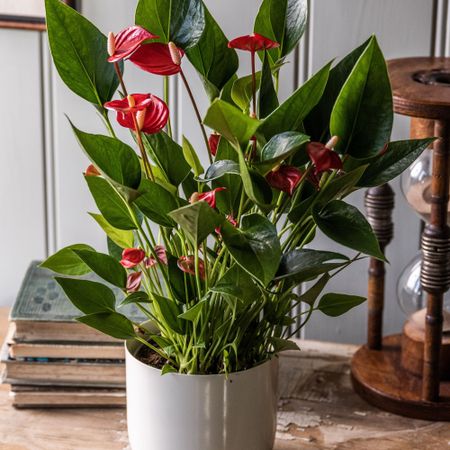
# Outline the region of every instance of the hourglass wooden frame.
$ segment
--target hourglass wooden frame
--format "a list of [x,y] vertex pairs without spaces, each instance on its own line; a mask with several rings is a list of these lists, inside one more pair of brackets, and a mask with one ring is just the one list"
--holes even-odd
[[[412,117],[411,132],[412,137],[428,137],[434,135],[437,139],[433,146],[433,163],[431,187],[431,216],[422,234],[421,243],[422,255],[421,280],[422,289],[426,292],[427,302],[424,333],[417,340],[409,335],[407,322],[402,334],[383,337],[382,332],[383,319],[385,264],[375,259],[370,259],[368,291],[368,332],[367,343],[357,351],[352,360],[351,372],[354,389],[367,401],[382,409],[410,417],[432,420],[450,420],[450,363],[447,357],[449,348],[443,344],[443,296],[450,286],[450,230],[447,224],[447,215],[449,199],[450,163],[450,58],[404,58],[389,61],[388,66],[393,92],[394,108],[396,113]],[[393,238],[392,212],[394,207],[394,193],[388,184],[366,191],[365,204],[368,218],[384,250]]]

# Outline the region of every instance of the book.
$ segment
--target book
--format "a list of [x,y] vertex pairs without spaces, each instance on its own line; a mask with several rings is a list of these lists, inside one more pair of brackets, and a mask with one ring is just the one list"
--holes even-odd
[[66,408],[83,407],[125,407],[126,403],[126,391],[122,388],[95,388],[61,387],[31,386],[22,385],[11,385],[10,397],[14,406],[20,408],[47,407],[62,407]]
[[4,365],[3,378],[3,383],[14,384],[52,386],[79,386],[124,387],[125,383],[125,366],[123,360],[74,359],[46,358],[35,358],[11,359],[8,354],[8,348],[5,344],[2,349],[0,362]]
[[[40,261],[33,261],[30,265],[23,281],[18,295],[10,314],[10,321],[15,327],[14,338],[19,341],[31,342],[35,341],[94,342],[120,342],[120,341],[74,320],[83,314],[74,307],[58,284],[54,279],[55,274],[47,269],[39,267]],[[138,322],[145,320],[136,305],[129,304],[119,310],[133,321]],[[114,291],[119,303],[123,297],[123,293],[118,288],[108,285]],[[80,278],[99,281],[98,277],[94,273]]]

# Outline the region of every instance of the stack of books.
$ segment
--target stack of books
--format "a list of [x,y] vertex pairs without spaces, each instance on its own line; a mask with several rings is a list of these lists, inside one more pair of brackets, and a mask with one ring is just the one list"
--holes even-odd
[[[11,311],[8,334],[1,353],[1,361],[3,365],[3,382],[10,384],[12,401],[16,407],[120,407],[125,405],[125,381],[124,350],[123,342],[107,336],[74,320],[78,316],[82,315],[70,302],[53,278],[54,274],[48,270],[38,267],[39,263],[35,261],[30,265],[15,303]],[[123,312],[138,323],[142,318],[134,305],[127,305]]]

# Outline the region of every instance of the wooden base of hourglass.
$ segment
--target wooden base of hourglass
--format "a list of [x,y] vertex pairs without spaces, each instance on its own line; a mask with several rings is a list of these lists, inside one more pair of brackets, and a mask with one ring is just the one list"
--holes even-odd
[[352,383],[355,391],[364,399],[373,405],[387,411],[409,417],[426,420],[441,421],[450,421],[450,381],[441,381],[440,386],[440,402],[427,402],[422,400],[422,377],[414,375],[403,367],[401,363],[401,347],[402,335],[398,334],[384,337],[382,342],[383,350],[371,350],[366,346],[361,347],[355,354],[352,360],[351,371]]

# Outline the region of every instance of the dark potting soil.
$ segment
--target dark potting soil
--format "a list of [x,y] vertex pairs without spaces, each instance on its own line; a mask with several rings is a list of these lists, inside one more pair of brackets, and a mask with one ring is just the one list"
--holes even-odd
[[142,346],[136,356],[137,359],[145,364],[158,369],[162,369],[166,362],[166,360],[147,346]]

